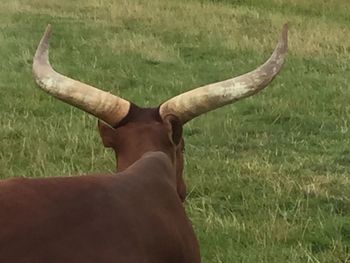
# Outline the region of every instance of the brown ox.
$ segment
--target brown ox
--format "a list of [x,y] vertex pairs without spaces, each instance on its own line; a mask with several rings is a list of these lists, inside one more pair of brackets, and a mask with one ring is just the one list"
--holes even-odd
[[197,239],[182,204],[186,195],[186,187],[182,176],[184,143],[182,137],[182,126],[196,116],[219,107],[256,93],[268,85],[281,69],[287,50],[287,24],[283,29],[281,38],[274,52],[267,62],[253,71],[238,77],[192,90],[168,100],[156,108],[141,108],[121,98],[61,75],[53,70],[48,60],[48,47],[51,30],[49,25],[34,56],[33,71],[38,85],[50,94],[99,118],[99,129],[104,145],[113,148],[118,155],[117,161],[118,173],[69,177],[33,179],[13,179],[0,181],[0,261],[9,263],[68,262],[113,262],[192,263],[201,262]]

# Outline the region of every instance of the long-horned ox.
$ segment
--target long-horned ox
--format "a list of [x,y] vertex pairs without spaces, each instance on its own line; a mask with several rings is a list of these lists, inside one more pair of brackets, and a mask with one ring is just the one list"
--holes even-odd
[[99,130],[104,146],[113,148],[117,155],[117,173],[66,177],[31,179],[19,178],[0,181],[0,261],[12,263],[63,262],[77,262],[166,263],[197,263],[201,261],[198,243],[193,229],[182,204],[186,196],[186,187],[182,176],[184,142],[182,136],[182,127],[185,123],[202,114],[256,93],[268,85],[282,68],[287,50],[287,38],[288,26],[284,25],[281,38],[271,57],[262,65],[250,72],[234,78],[197,88],[174,97],[154,108],[142,108],[124,99],[57,73],[50,65],[48,55],[51,28],[49,24],[37,49],[33,63],[33,71],[37,84],[48,93],[65,102],[96,116],[99,120]]

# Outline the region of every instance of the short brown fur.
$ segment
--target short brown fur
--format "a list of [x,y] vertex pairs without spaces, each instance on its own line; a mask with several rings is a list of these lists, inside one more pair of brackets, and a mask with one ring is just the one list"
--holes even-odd
[[143,109],[132,104],[129,113],[116,129],[100,121],[98,125],[103,144],[116,150],[118,173],[70,177],[33,179],[13,179],[0,181],[0,225],[5,227],[0,232],[0,258],[5,262],[17,263],[56,262],[88,262],[159,263],[200,262],[199,246],[191,224],[186,214],[182,204],[186,196],[186,187],[182,176],[184,143],[182,137],[182,125],[173,114],[160,119],[157,108],[151,109]]
[[101,262],[105,263],[120,262],[130,263],[149,262],[157,263],[200,262],[198,243],[190,222],[186,214],[176,190],[176,179],[173,166],[167,155],[161,152],[152,152],[146,154],[128,169],[117,174],[106,174],[70,177],[33,179],[13,179],[0,181],[0,223],[2,227],[0,233],[0,254],[1,262],[22,263],[46,262],[57,263],[67,262],[74,263]]

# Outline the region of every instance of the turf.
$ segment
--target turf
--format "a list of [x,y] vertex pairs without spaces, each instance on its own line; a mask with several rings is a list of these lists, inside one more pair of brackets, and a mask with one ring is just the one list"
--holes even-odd
[[204,84],[221,80],[249,71],[264,61],[273,49],[283,23],[290,21],[290,51],[284,70],[267,90],[256,96],[209,113],[194,120],[185,127],[186,149],[186,179],[190,192],[186,206],[200,240],[203,262],[344,262],[350,262],[350,73],[350,5],[348,0],[239,0],[235,1],[183,0],[116,1],[108,0],[0,0],[0,178],[7,178],[17,176],[35,177],[68,175],[115,170],[114,154],[103,148],[96,128],[96,119],[53,98],[36,88],[31,72],[32,56],[47,23],[52,23],[54,32],[51,48],[51,61],[58,71],[126,98],[141,106],[156,106],[171,96]]

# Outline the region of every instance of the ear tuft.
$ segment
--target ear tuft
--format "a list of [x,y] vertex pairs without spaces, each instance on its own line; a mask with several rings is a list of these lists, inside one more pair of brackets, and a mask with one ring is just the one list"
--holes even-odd
[[182,126],[182,124],[179,118],[174,115],[170,114],[168,115],[166,115],[163,119],[163,121],[166,125],[168,129],[169,138],[174,145],[178,145],[181,142],[183,129]]

